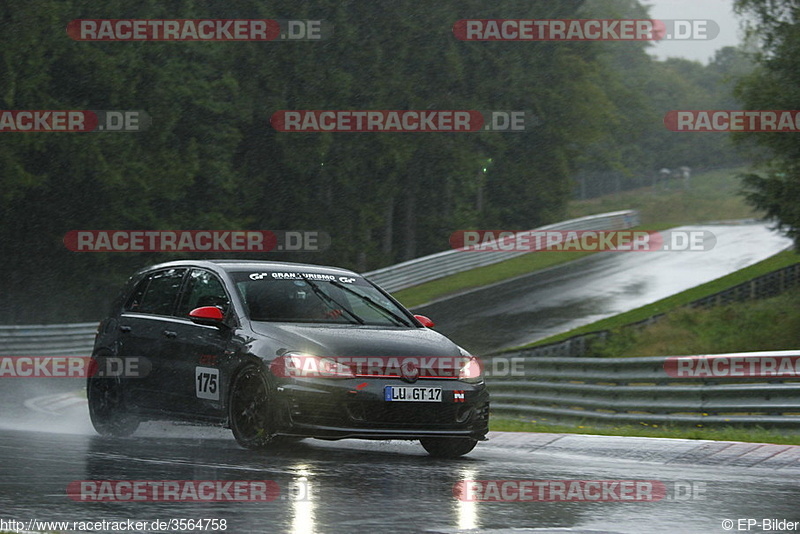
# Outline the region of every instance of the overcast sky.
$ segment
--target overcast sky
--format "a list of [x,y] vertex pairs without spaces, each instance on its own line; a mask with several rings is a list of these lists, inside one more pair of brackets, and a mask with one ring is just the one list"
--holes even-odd
[[727,46],[735,46],[741,42],[740,17],[734,16],[732,8],[733,0],[642,0],[642,3],[650,5],[650,14],[652,19],[709,19],[715,21],[720,28],[720,33],[715,39],[706,41],[662,41],[656,44],[647,51],[661,60],[668,57],[680,57],[700,61],[706,65],[717,49]]

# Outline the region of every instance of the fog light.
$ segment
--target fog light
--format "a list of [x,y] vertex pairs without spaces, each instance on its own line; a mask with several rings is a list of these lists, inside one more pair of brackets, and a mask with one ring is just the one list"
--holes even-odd
[[474,408],[465,406],[459,408],[456,415],[456,422],[461,423],[466,422],[472,418],[474,414]]

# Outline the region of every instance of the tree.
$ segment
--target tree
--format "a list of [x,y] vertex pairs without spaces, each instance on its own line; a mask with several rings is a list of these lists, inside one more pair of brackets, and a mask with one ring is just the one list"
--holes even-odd
[[[406,0],[379,2],[230,0],[177,0],[168,5],[154,1],[33,0],[0,5],[0,55],[0,98],[5,109],[145,109],[154,120],[149,130],[135,134],[4,134],[0,153],[0,295],[0,322],[95,320],[120,283],[138,266],[194,255],[169,253],[72,253],[63,246],[62,237],[71,230],[159,230],[171,229],[320,230],[332,236],[331,248],[323,253],[254,253],[251,258],[337,264],[363,271],[446,249],[452,231],[476,227],[527,229],[563,218],[575,173],[592,166],[630,176],[651,167],[655,156],[681,147],[657,142],[663,111],[652,107],[708,97],[701,65],[661,64],[646,55],[646,43],[576,42],[467,42],[453,38],[452,25],[461,18],[569,19],[574,18],[644,18],[646,11],[637,0],[503,0],[492,3],[476,0],[448,0],[427,4]],[[119,18],[251,18],[328,20],[334,26],[333,38],[315,42],[75,42],[65,34],[66,22],[77,18],[110,19]],[[284,109],[326,109],[531,111],[537,118],[524,133],[282,133],[269,127],[270,115]],[[651,90],[651,76],[661,68],[691,76],[664,94]],[[684,145],[688,166],[696,155]]]
[[[738,13],[751,16],[748,29],[751,39],[757,39],[762,49],[756,56],[758,67],[752,74],[744,78],[737,88],[737,94],[745,103],[747,109],[784,110],[800,110],[800,7],[795,0],[737,0],[735,5]],[[800,145],[797,141],[798,133],[762,133],[737,133],[737,139],[745,146],[755,145],[767,149],[767,153],[762,156],[757,171],[744,176],[746,197],[752,205],[762,210],[795,240],[795,246],[800,245]]]

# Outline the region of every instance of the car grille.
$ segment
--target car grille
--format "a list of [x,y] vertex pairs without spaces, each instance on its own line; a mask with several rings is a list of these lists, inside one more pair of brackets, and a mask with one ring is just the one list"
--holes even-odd
[[313,425],[373,428],[418,429],[457,429],[477,419],[488,417],[488,405],[477,409],[470,404],[446,403],[414,403],[358,402],[348,402],[343,405],[315,402],[308,400],[294,399],[290,406],[292,420],[296,423]]

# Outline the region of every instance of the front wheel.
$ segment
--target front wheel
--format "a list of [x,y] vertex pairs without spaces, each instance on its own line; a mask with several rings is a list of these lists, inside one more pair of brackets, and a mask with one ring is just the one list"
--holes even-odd
[[237,374],[232,383],[229,407],[229,418],[230,426],[237,443],[243,447],[250,449],[264,449],[274,438],[273,418],[270,412],[269,399],[269,390],[266,377],[256,366],[252,365],[247,367]]
[[106,437],[127,437],[134,433],[138,427],[140,422],[138,418],[127,411],[124,402],[122,383],[119,378],[103,378],[91,377],[87,383],[87,394],[90,419],[97,433]]
[[466,454],[473,450],[478,441],[470,438],[421,438],[420,442],[424,449],[433,457],[448,458],[456,458]]

